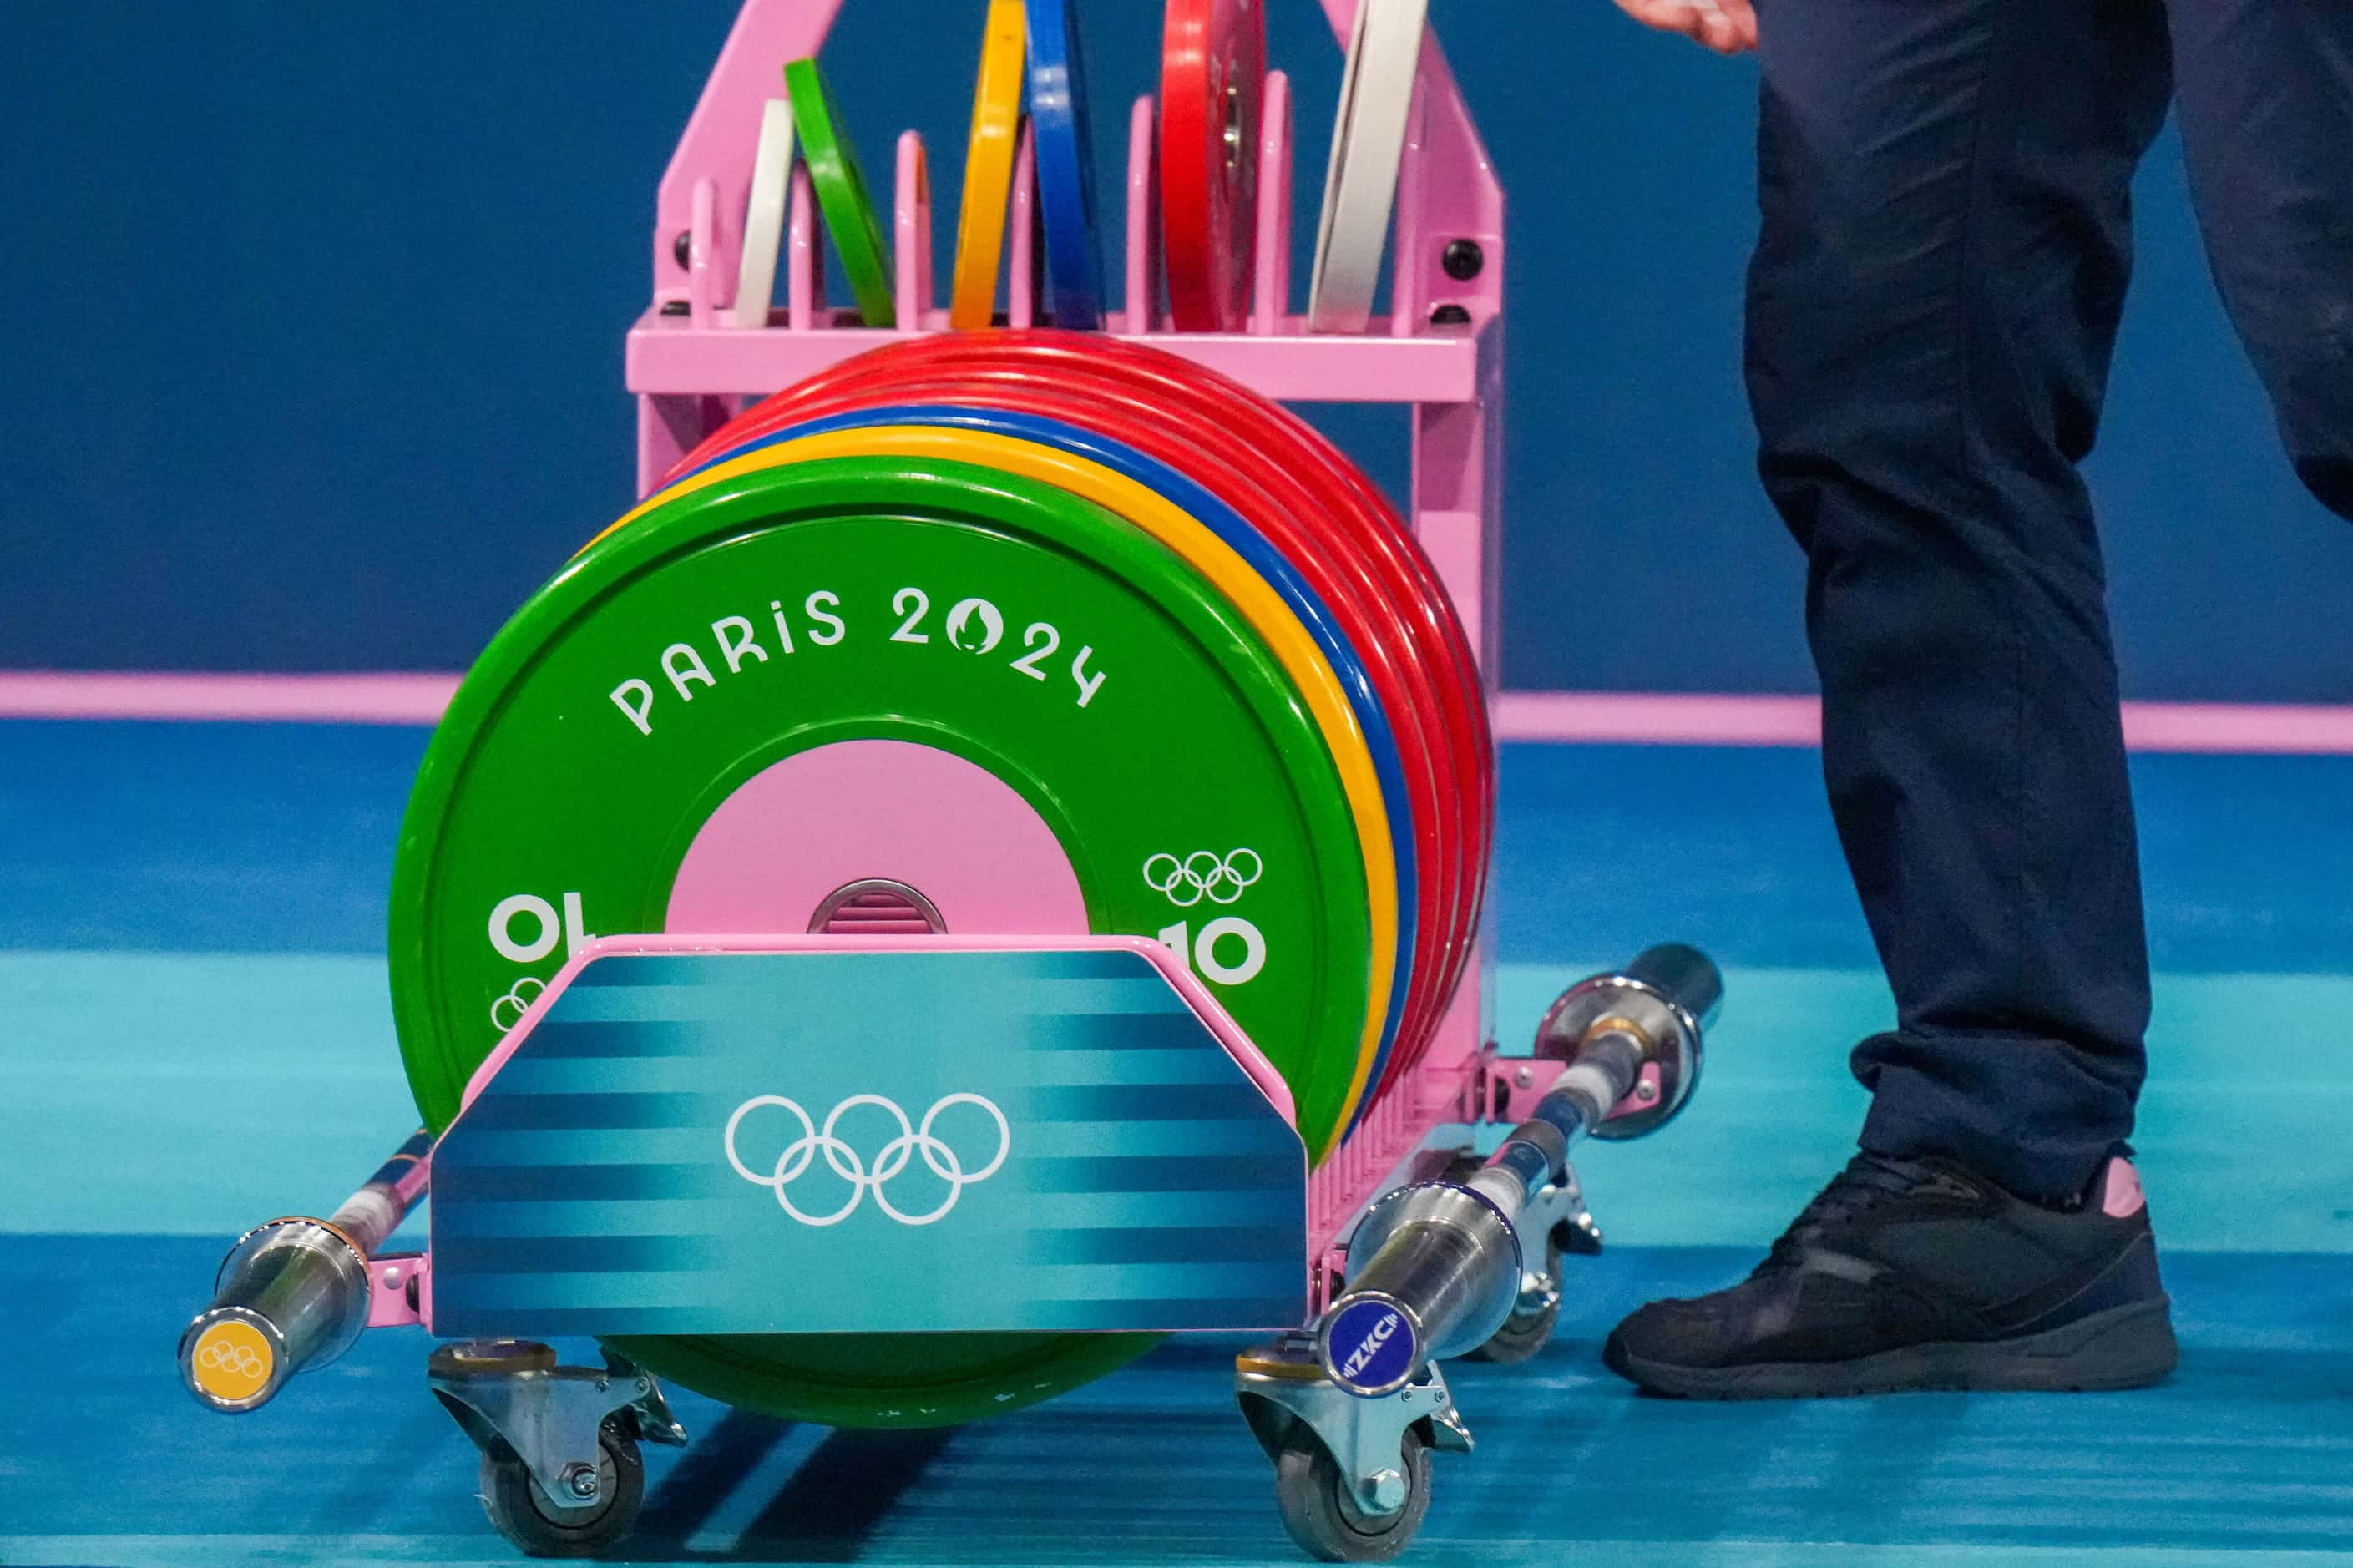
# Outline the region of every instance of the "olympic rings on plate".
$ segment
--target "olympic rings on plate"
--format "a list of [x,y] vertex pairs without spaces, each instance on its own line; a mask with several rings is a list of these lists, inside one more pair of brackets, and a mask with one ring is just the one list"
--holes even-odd
[[[493,1026],[503,1032],[512,1028],[545,988],[544,983],[534,977],[525,976],[517,981],[510,991],[497,998],[491,1005],[490,1014]],[[522,989],[527,986],[533,988],[527,996]]]
[[1166,897],[1176,908],[1190,908],[1206,899],[1221,905],[1231,905],[1260,879],[1263,868],[1261,858],[1250,848],[1240,847],[1221,858],[1208,850],[1196,851],[1182,859],[1166,853],[1156,854],[1145,862],[1142,871],[1147,886]]

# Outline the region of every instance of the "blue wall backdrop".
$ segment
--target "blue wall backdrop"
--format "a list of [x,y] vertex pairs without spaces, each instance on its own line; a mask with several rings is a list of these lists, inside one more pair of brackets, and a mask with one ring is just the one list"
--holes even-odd
[[[38,0],[11,6],[0,84],[14,133],[0,143],[0,193],[13,221],[0,267],[14,336],[0,397],[0,668],[459,668],[522,595],[629,498],[631,415],[620,387],[620,334],[643,300],[652,186],[733,12],[725,0],[504,0],[498,5],[96,5]],[[1796,619],[1799,563],[1755,489],[1736,368],[1738,276],[1752,226],[1753,68],[1638,32],[1602,0],[1438,1],[1434,13],[1514,198],[1509,682],[1536,688],[1805,691],[1812,683]],[[2094,482],[2105,512],[2127,692],[2144,699],[2353,700],[2353,617],[2332,612],[2353,584],[2353,536],[2299,490],[2273,445],[2267,411],[2214,303],[2169,139],[2142,178],[2141,268]],[[956,189],[979,0],[853,0],[828,63],[871,162],[902,123],[926,131],[942,191]],[[1301,91],[1302,280],[1340,62],[1313,0],[1273,0],[1274,53]],[[1117,108],[1152,83],[1157,7],[1124,0],[1092,6],[1086,37],[1098,100]],[[1642,593],[1672,634],[1641,645],[1571,635],[1586,573],[1605,563],[1612,590]],[[1402,480],[1396,414],[1345,410],[1323,415],[1392,487]],[[1117,112],[1100,115],[1104,169],[1122,168]]]

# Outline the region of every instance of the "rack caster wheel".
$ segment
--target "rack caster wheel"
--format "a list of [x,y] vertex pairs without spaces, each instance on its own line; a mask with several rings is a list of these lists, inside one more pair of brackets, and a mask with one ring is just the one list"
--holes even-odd
[[1278,1507],[1288,1533],[1308,1553],[1325,1562],[1384,1562],[1402,1552],[1419,1531],[1430,1504],[1431,1448],[1467,1455],[1474,1447],[1438,1365],[1429,1365],[1418,1378],[1385,1394],[1366,1397],[1350,1394],[1322,1373],[1313,1331],[1297,1331],[1237,1357],[1236,1390],[1242,1413],[1274,1468]]
[[1386,1562],[1400,1554],[1419,1532],[1430,1505],[1431,1487],[1427,1444],[1419,1431],[1409,1427],[1401,1436],[1398,1468],[1380,1472],[1370,1499],[1363,1499],[1322,1439],[1302,1423],[1294,1426],[1276,1457],[1275,1484],[1279,1510],[1286,1531],[1302,1549],[1320,1561],[1345,1563]]
[[[1564,1257],[1598,1255],[1601,1249],[1601,1234],[1584,1205],[1581,1188],[1571,1167],[1562,1182],[1540,1189],[1531,1195],[1522,1222],[1524,1235],[1541,1229],[1546,1237],[1546,1261],[1542,1274],[1524,1273],[1519,1298],[1509,1319],[1486,1342],[1465,1353],[1462,1359],[1514,1366],[1534,1358],[1549,1342],[1564,1300]],[[1442,1179],[1458,1184],[1469,1181],[1484,1163],[1467,1152],[1450,1165]]]
[[1553,1332],[1562,1304],[1562,1271],[1563,1251],[1557,1240],[1548,1239],[1546,1249],[1546,1260],[1543,1273],[1524,1276],[1521,1295],[1510,1318],[1487,1342],[1468,1352],[1465,1359],[1496,1364],[1515,1365],[1532,1359],[1546,1345]]
[[643,1500],[644,1474],[638,1442],[609,1416],[598,1430],[598,1458],[593,1470],[579,1466],[561,1485],[585,1500],[577,1507],[553,1506],[517,1452],[501,1439],[483,1453],[479,1472],[481,1500],[492,1526],[521,1552],[533,1557],[589,1557],[600,1554],[624,1539],[634,1527]]
[[522,1552],[535,1557],[596,1556],[618,1543],[633,1528],[644,1496],[640,1439],[679,1446],[687,1441],[653,1378],[609,1349],[602,1368],[560,1366],[550,1346],[523,1340],[485,1340],[442,1345],[428,1359],[428,1387],[482,1453],[479,1475],[481,1500],[492,1525]]

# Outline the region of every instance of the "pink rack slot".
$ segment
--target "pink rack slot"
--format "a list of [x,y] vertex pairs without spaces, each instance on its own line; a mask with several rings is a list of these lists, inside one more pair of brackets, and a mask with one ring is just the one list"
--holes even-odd
[[1039,253],[1034,132],[1027,119],[1022,121],[1017,150],[1008,211],[1008,323],[1016,329],[1037,325]]
[[1128,335],[1143,335],[1155,326],[1160,289],[1158,232],[1158,174],[1156,154],[1156,105],[1150,94],[1138,98],[1131,110],[1126,187],[1125,308],[1120,318]]
[[822,242],[812,183],[806,166],[797,164],[792,176],[786,246],[787,295],[787,322],[792,332],[807,332],[813,328],[823,302],[824,279]]
[[926,326],[932,325],[933,272],[932,203],[926,148],[919,132],[910,130],[902,132],[897,145],[893,220],[896,311],[899,321]]
[[1255,335],[1271,336],[1294,329],[1289,312],[1293,175],[1293,106],[1287,74],[1271,70],[1267,77],[1261,109],[1261,133],[1253,310],[1250,329]]

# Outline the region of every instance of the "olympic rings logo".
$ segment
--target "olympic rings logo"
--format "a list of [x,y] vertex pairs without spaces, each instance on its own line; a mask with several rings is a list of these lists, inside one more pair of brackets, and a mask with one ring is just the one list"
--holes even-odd
[[248,1345],[214,1340],[206,1343],[197,1353],[196,1359],[199,1365],[208,1370],[224,1371],[248,1380],[261,1378],[265,1371],[265,1364],[258,1354]]
[[1231,905],[1262,876],[1262,858],[1253,850],[1241,847],[1221,858],[1208,850],[1197,851],[1183,858],[1166,853],[1151,856],[1142,868],[1146,885],[1178,908],[1190,908],[1206,898],[1219,905]]
[[[501,995],[491,1004],[490,1016],[494,1026],[502,1032],[512,1029],[528,1009],[533,1000],[545,990],[545,983],[533,977],[526,976],[518,980],[509,993]],[[532,988],[528,995],[523,993],[526,986]]]
[[[737,1108],[725,1125],[724,1142],[729,1163],[744,1181],[770,1188],[785,1212],[804,1226],[830,1226],[849,1217],[871,1192],[879,1209],[902,1226],[925,1226],[941,1219],[955,1207],[965,1187],[987,1180],[1002,1167],[1010,1152],[1009,1123],[997,1104],[976,1093],[955,1093],[940,1098],[916,1125],[897,1103],[876,1094],[859,1094],[840,1101],[819,1127],[801,1106],[786,1097],[767,1095],[752,1098]],[[1000,1143],[992,1159],[976,1170],[967,1170],[956,1152],[932,1131],[942,1113],[958,1105],[976,1106],[994,1121]],[[801,1134],[787,1143],[770,1171],[758,1171],[745,1164],[736,1147],[737,1131],[747,1115],[763,1107],[778,1107],[800,1124]],[[911,1214],[892,1205],[883,1189],[918,1153],[931,1173],[949,1184],[945,1197],[928,1212]],[[831,1172],[851,1185],[848,1201],[828,1214],[810,1214],[797,1205],[786,1189],[808,1170],[820,1152]],[[879,1149],[871,1166],[850,1143],[837,1135],[836,1128],[848,1112],[867,1105],[881,1110],[895,1121],[900,1131]]]

